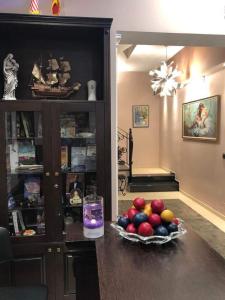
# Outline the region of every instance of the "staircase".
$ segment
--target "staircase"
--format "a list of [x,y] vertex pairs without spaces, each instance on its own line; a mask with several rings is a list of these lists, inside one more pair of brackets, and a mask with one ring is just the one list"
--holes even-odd
[[141,175],[142,174],[131,175],[133,176],[129,178],[129,184],[128,184],[130,193],[131,192],[160,192],[179,191],[179,184],[175,179],[175,174],[173,173],[166,173],[164,174],[151,174],[145,175],[147,174]]

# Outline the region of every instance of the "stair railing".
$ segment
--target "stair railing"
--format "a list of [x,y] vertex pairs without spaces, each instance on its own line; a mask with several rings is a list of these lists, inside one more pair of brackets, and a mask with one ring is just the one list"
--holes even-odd
[[129,128],[129,133],[118,127],[118,133],[117,131],[118,139],[118,164],[121,165],[126,165],[129,172],[129,180],[131,180],[132,176],[132,169],[133,159],[132,161],[133,155],[133,139],[132,130],[133,129]]

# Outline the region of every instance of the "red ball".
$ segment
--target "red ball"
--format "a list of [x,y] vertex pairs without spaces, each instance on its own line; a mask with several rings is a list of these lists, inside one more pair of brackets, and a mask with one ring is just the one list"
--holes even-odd
[[172,223],[176,224],[177,226],[179,224],[179,220],[178,219],[174,217],[171,222]]
[[127,212],[123,212],[122,216],[129,218],[128,217],[128,212],[126,211]]
[[161,223],[161,218],[158,214],[154,213],[153,214],[149,216],[148,220],[150,224],[154,227],[160,225]]
[[131,222],[133,220],[134,216],[138,213],[140,212],[138,210],[134,208],[131,208],[127,210],[129,211],[126,213],[128,213],[128,217],[130,220]]
[[138,234],[144,236],[149,236],[153,235],[153,229],[151,225],[147,222],[144,222],[140,224],[138,228]]
[[126,229],[127,232],[132,233],[137,233],[137,230],[133,223],[132,223],[128,225]]
[[151,205],[153,213],[157,213],[160,214],[165,208],[165,206],[163,200],[152,200],[151,203]]
[[144,209],[145,205],[145,201],[144,198],[138,197],[139,198],[135,198],[133,201],[133,206],[134,204],[135,208],[139,210]]

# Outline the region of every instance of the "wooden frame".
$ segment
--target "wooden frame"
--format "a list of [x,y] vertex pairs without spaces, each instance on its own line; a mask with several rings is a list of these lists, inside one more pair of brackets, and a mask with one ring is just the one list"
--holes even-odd
[[185,139],[189,139],[211,141],[218,141],[219,113],[220,109],[219,108],[220,96],[216,95],[214,96],[208,97],[201,99],[185,103],[183,103],[182,110],[182,137]]
[[132,115],[133,127],[136,128],[148,128],[149,126],[149,106],[147,105],[133,105],[132,108]]

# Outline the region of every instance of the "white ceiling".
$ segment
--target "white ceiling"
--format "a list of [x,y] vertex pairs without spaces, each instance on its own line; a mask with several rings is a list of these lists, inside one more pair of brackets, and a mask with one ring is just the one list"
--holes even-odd
[[141,71],[145,72],[158,67],[161,61],[169,59],[173,56],[183,48],[183,46],[171,46],[149,45],[137,45],[132,53],[128,59],[123,51],[128,48],[131,44],[119,44],[117,51],[117,72],[137,71]]

